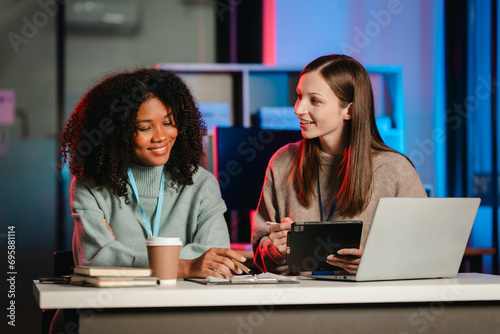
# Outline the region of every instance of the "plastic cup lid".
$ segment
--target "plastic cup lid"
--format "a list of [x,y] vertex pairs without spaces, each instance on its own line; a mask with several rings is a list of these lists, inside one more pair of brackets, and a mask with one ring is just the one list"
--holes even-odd
[[181,242],[180,238],[174,237],[148,237],[146,244],[148,246],[163,246],[174,245],[172,246],[182,245],[182,240]]

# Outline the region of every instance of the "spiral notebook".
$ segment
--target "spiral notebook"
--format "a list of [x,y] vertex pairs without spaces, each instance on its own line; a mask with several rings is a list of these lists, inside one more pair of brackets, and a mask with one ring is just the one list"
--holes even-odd
[[185,278],[185,280],[207,285],[219,285],[242,284],[296,284],[300,283],[298,277],[294,277],[279,275],[271,273],[262,273],[264,274],[259,274],[257,278],[252,275],[236,275],[231,278],[219,278],[211,276],[207,276],[206,278]]

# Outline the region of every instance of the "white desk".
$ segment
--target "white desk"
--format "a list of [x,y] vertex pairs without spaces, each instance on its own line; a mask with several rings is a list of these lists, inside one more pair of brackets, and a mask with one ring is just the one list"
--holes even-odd
[[459,274],[456,278],[400,281],[368,282],[343,282],[303,280],[300,284],[207,286],[185,281],[178,281],[176,287],[118,288],[108,289],[34,283],[34,294],[40,309],[75,309],[79,317],[80,333],[123,333],[156,332],[160,329],[174,333],[275,333],[287,331],[291,333],[312,332],[334,332],[420,333],[455,333],[459,332],[500,333],[500,276],[477,274]]

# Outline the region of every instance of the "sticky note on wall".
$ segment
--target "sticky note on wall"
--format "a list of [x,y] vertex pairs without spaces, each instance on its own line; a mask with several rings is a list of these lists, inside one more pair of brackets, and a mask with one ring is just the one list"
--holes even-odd
[[15,112],[15,95],[14,90],[0,90],[0,125],[10,125],[14,124]]

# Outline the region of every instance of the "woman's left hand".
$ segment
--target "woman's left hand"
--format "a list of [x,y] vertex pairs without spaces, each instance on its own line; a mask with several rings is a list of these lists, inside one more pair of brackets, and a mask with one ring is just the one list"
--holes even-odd
[[363,252],[362,246],[360,249],[348,248],[342,249],[337,252],[337,255],[329,255],[326,262],[331,265],[339,267],[345,270],[351,274],[356,274],[359,266],[361,256]]

